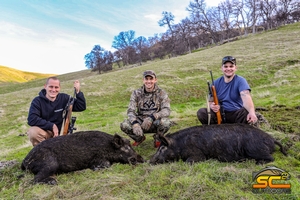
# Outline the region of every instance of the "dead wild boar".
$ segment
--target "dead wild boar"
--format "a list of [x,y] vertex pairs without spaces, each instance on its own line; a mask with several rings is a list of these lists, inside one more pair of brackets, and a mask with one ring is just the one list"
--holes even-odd
[[133,165],[144,162],[143,158],[135,152],[135,151],[131,146],[129,140],[118,135],[119,134],[112,135],[99,131],[83,131],[64,136],[61,136],[49,139],[42,142],[33,148],[28,154],[23,161],[21,167],[22,170],[29,170],[35,175],[34,179],[34,183],[45,183],[53,185],[58,184],[52,176],[56,174],[63,173],[90,168],[90,169],[95,170],[109,167],[114,163],[132,164]]
[[202,161],[209,159],[216,159],[222,162],[226,162],[241,161],[247,159],[255,159],[257,164],[272,162],[274,159],[271,154],[275,151],[275,144],[279,146],[281,151],[285,155],[287,155],[280,143],[267,133],[250,125],[244,124],[222,124],[220,125],[207,125],[190,127],[165,136],[161,135],[159,137],[161,144],[156,153],[151,157],[150,162],[151,164],[155,164],[167,162],[177,161],[181,159],[186,162],[190,163]]

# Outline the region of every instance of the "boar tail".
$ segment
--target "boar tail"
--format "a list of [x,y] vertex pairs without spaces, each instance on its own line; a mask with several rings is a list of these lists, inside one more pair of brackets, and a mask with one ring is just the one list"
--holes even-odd
[[287,156],[287,153],[284,149],[281,143],[276,140],[274,140],[274,143],[280,147],[280,151],[286,156]]

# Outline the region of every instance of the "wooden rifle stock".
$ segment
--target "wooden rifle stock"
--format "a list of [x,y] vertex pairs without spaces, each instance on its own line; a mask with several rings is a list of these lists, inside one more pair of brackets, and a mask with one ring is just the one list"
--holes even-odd
[[71,97],[68,103],[69,105],[68,104],[67,114],[64,125],[63,134],[63,135],[67,135],[69,132],[70,123],[72,115],[72,111],[74,102],[74,99],[76,94],[76,90],[74,87],[74,95],[72,99]]
[[[219,105],[217,94],[214,84],[213,75],[212,76],[212,71],[210,71],[212,81],[211,90],[213,98],[215,105]],[[220,110],[220,108],[216,114],[217,118],[217,123],[220,124],[221,124],[222,120],[222,119]]]
[[[215,105],[218,105],[218,103],[219,105],[218,100],[215,87],[214,85],[211,86],[213,97],[213,98]],[[222,120],[221,115],[221,113],[219,109],[217,113],[216,112],[217,119],[217,123],[220,124],[221,124]]]
[[68,112],[65,120],[64,129],[63,135],[67,135],[69,131],[69,127],[72,113],[73,104],[71,104],[70,106],[69,104]]

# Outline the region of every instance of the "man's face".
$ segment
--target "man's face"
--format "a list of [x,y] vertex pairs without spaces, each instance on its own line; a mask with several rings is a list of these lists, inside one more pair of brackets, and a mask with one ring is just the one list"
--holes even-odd
[[157,78],[155,78],[151,76],[146,76],[143,80],[144,86],[145,84],[146,91],[150,92],[154,89],[155,85],[156,81],[157,83]]
[[46,96],[49,100],[53,101],[55,100],[57,96],[60,91],[60,82],[61,81],[57,80],[50,79],[47,84],[46,83],[44,87],[46,91]]
[[236,65],[234,65],[234,64],[230,62],[226,62],[226,63],[222,65],[221,69],[224,75],[228,78],[232,77],[235,73],[235,72],[237,69]]

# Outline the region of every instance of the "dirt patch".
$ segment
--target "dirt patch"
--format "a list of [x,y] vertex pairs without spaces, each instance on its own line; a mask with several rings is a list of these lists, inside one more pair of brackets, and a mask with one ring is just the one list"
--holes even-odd
[[286,134],[292,134],[299,135],[300,137],[300,123],[299,119],[300,113],[300,106],[290,107],[288,107],[284,105],[277,105],[267,108],[260,109],[259,111],[268,121],[272,129],[282,132]]

